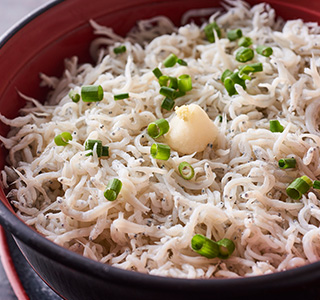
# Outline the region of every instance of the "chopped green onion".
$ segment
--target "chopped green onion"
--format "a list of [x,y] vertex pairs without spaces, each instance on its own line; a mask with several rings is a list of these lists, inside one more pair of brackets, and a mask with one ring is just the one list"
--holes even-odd
[[182,59],[178,59],[177,62],[179,65],[186,66],[188,65],[187,62]]
[[236,89],[235,88],[233,80],[229,77],[227,77],[224,81],[224,85],[229,95],[230,96],[231,96],[237,93]]
[[185,95],[186,93],[183,91],[175,91],[174,95],[174,99],[176,99],[180,97]]
[[318,189],[320,189],[320,181],[319,180],[315,180],[313,183],[313,188]]
[[163,63],[165,67],[172,67],[176,64],[178,59],[176,55],[172,53],[164,60],[164,62]]
[[256,50],[257,53],[266,57],[270,57],[268,56],[272,55],[273,51],[274,50],[270,47],[262,45],[261,45],[257,47]]
[[190,75],[184,74],[180,76],[179,75],[178,81],[178,85],[179,91],[184,92],[190,91],[192,88],[192,81]]
[[305,176],[303,176],[300,178],[307,182],[310,187],[314,184],[313,183],[311,179],[307,176],[303,175]]
[[240,29],[233,29],[235,30],[231,30],[227,32],[227,36],[230,41],[234,41],[242,37],[242,30]]
[[161,86],[159,93],[162,95],[171,99],[174,99],[176,91],[175,89],[169,87],[163,86],[162,88]]
[[244,65],[239,67],[239,72],[247,74],[251,73],[263,71],[263,67],[262,63],[258,62],[260,63],[255,63]]
[[[88,139],[85,143],[85,150],[93,150],[95,145],[96,144],[97,144],[96,148],[96,152],[98,157],[101,157],[102,153],[102,141],[100,140],[95,140]],[[93,153],[91,152],[86,155],[88,156],[93,155]]]
[[253,42],[251,38],[249,37],[241,37],[238,42],[238,46],[243,47],[249,47]]
[[178,87],[178,79],[175,77],[171,77],[170,75],[169,80],[169,88],[171,88],[176,90]]
[[61,134],[57,135],[54,139],[55,144],[58,146],[64,146],[68,145],[69,141],[73,140],[72,139],[72,135],[68,132],[62,132]]
[[169,146],[165,144],[155,143],[151,146],[150,152],[151,156],[156,159],[164,160],[168,160],[169,159],[171,150]]
[[167,84],[169,80],[169,76],[165,75],[162,75],[158,78],[160,86],[167,86]]
[[239,70],[238,75],[238,77],[243,80],[245,81],[246,80],[251,80],[252,78],[248,75],[245,73],[241,73]]
[[218,246],[219,244],[219,253],[218,257],[224,259],[228,258],[234,251],[235,249],[235,245],[233,241],[229,239],[225,238],[217,242]]
[[109,147],[107,146],[102,146],[102,152],[101,156],[104,157],[105,156],[109,156]]
[[120,100],[126,99],[129,98],[129,93],[124,93],[120,94],[114,95],[114,99],[115,101]]
[[230,75],[230,79],[232,79],[235,84],[238,84],[242,86],[244,90],[245,88],[246,90],[246,87],[245,80],[239,77],[239,72],[234,72],[234,73]]
[[74,90],[70,90],[69,94],[68,94],[72,101],[76,103],[79,102],[80,98],[80,94],[76,93]]
[[191,241],[191,246],[194,251],[203,256],[209,258],[214,258],[218,256],[220,252],[219,251],[219,246],[217,243],[210,239],[200,234],[195,234],[197,235],[194,235]]
[[273,132],[283,132],[284,128],[280,123],[278,120],[270,120],[269,123],[270,127],[270,131]]
[[188,180],[192,179],[193,178],[195,173],[194,174],[194,169],[189,163],[184,161],[185,162],[181,162],[178,167],[179,172],[183,179]]
[[121,45],[113,49],[113,52],[116,54],[120,54],[126,52],[126,47],[125,45]]
[[283,158],[278,161],[278,166],[282,169],[295,168],[296,164],[296,159],[294,158]]
[[246,62],[252,60],[254,57],[254,51],[250,48],[242,47],[244,48],[240,48],[236,53],[236,55],[235,57],[237,61],[242,62]]
[[81,96],[83,101],[86,102],[97,102],[102,100],[104,95],[104,93],[103,89],[101,85],[85,85],[87,86],[82,86],[81,91]]
[[158,67],[156,68],[152,71],[155,76],[159,79],[159,77],[163,75],[159,68]]
[[173,108],[175,103],[173,99],[167,97],[166,96],[162,102],[161,107],[161,108],[165,109],[169,111],[173,109],[171,108]]
[[305,176],[303,176],[298,178],[297,178],[287,187],[286,191],[288,196],[293,199],[296,200],[297,200],[301,199],[302,195],[306,193],[313,185],[312,181],[309,177]]
[[165,134],[169,131],[169,122],[166,120],[162,118],[163,119],[159,119],[154,122],[150,123],[148,126],[147,131],[150,137],[155,138],[157,138]]
[[112,201],[116,200],[117,197],[120,192],[122,187],[122,183],[119,179],[115,178],[114,178],[108,182],[106,189],[104,193],[104,196],[107,200]]
[[233,73],[231,70],[227,69],[222,73],[221,77],[221,81],[224,82],[226,78],[231,76]]
[[222,121],[223,123],[223,117],[224,116],[220,115],[218,116],[220,124]]
[[244,88],[242,89],[246,89],[245,79],[239,77],[239,72],[235,72],[230,74],[230,72],[226,72],[229,70],[227,70],[222,74],[223,76],[221,77],[227,77],[225,78],[224,79],[224,85],[230,97],[231,96],[238,93],[237,92],[235,88],[235,84],[239,84],[240,85]]
[[258,72],[263,71],[263,67],[262,63],[254,63],[252,64],[244,65],[239,67],[239,77],[243,79],[251,79],[251,77],[247,75],[246,74]]
[[[95,145],[96,144],[97,144],[96,149],[97,156],[100,157],[109,156],[109,147],[107,146],[102,146],[102,141],[100,140],[95,140],[88,139],[85,143],[85,150],[93,150]],[[92,156],[93,154],[93,152],[89,152],[86,156]]]
[[[157,79],[159,80],[159,84],[161,87],[163,86],[171,88],[176,90],[178,87],[178,79],[175,77],[168,76],[166,75],[162,75]],[[169,82],[169,86],[168,86],[168,82]]]
[[215,37],[213,31],[214,29],[216,32],[218,37],[220,38],[221,36],[221,30],[217,24],[218,23],[215,22],[208,24],[204,29],[205,34],[208,41],[212,43],[216,42],[215,41]]

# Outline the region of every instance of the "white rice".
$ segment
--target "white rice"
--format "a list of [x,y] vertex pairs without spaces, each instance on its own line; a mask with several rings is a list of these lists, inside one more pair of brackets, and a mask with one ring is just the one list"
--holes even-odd
[[[17,211],[17,215],[52,241],[92,259],[121,268],[157,275],[190,278],[225,278],[258,275],[285,270],[320,260],[320,212],[319,191],[312,189],[297,202],[286,196],[286,187],[297,177],[307,175],[313,180],[320,177],[319,145],[320,76],[318,70],[320,63],[320,29],[316,23],[305,23],[301,20],[282,22],[269,5],[260,4],[251,8],[242,1],[228,1],[223,4],[228,10],[223,14],[216,10],[189,12],[182,18],[185,23],[193,15],[204,16],[207,12],[214,13],[209,22],[215,20],[223,30],[222,38],[214,43],[207,42],[202,31],[206,23],[200,27],[192,23],[177,28],[164,16],[139,22],[126,38],[119,37],[110,29],[91,22],[95,32],[99,37],[92,43],[91,52],[98,62],[95,66],[89,64],[79,65],[76,56],[66,60],[63,77],[59,79],[42,74],[43,84],[53,89],[44,105],[21,94],[29,103],[21,111],[21,116],[11,121],[1,114],[0,120],[12,128],[7,137],[0,137],[3,144],[9,151],[8,164],[2,172],[3,187],[11,189],[8,196]],[[192,77],[193,89],[176,101],[176,105],[195,103],[201,106],[219,129],[218,139],[202,152],[183,156],[173,150],[168,161],[154,160],[150,155],[150,147],[153,141],[146,132],[147,124],[160,118],[171,118],[174,113],[160,109],[163,98],[159,93],[159,82],[151,71],[158,66],[164,74],[176,77],[184,73]],[[226,68],[233,70],[242,65],[233,58],[238,42],[229,42],[224,32],[240,27],[244,35],[253,39],[253,46],[264,44],[273,48],[270,58],[255,54],[253,62],[262,62],[263,72],[255,73],[246,90],[237,84],[238,94],[230,97],[219,78]],[[223,260],[218,258],[208,259],[194,252],[190,246],[191,237],[198,232],[214,240],[228,238],[234,241],[236,249],[230,258]],[[80,93],[81,85],[101,84],[104,90],[104,99],[99,103],[72,102],[68,95],[71,88]],[[99,139],[110,148],[110,157],[85,156],[84,143],[86,139]],[[117,199],[112,202],[107,201],[103,194],[108,181],[115,177],[122,181],[123,187]],[[176,168],[183,160],[194,166],[196,176],[190,181],[182,180]],[[172,52],[189,64],[165,69],[162,62]],[[72,133],[73,139],[67,147],[56,146],[53,140],[56,135],[66,131]],[[297,168],[284,170],[278,168],[278,159],[293,156],[297,161]],[[270,119],[278,119],[285,129],[282,133],[274,133],[269,130]],[[116,56],[111,49],[121,44],[126,46],[127,52]],[[129,92],[131,98],[114,102],[112,95]]]

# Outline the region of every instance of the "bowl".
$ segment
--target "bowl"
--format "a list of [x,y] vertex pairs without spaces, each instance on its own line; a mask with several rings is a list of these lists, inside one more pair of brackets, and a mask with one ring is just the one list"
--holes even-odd
[[[0,224],[13,235],[19,247],[31,266],[46,283],[62,297],[69,300],[96,299],[154,299],[179,299],[183,300],[207,297],[220,297],[227,299],[257,298],[262,299],[282,299],[302,297],[310,299],[319,299],[320,262],[282,272],[261,276],[233,279],[183,279],[154,276],[120,269],[88,259],[52,243],[22,222],[15,214],[3,190],[0,189]],[[77,55],[81,62],[90,62],[89,45],[94,36],[88,21],[93,18],[98,23],[112,27],[119,35],[124,35],[134,26],[136,21],[158,15],[166,15],[178,25],[182,14],[190,9],[219,6],[219,0],[199,0],[195,1],[181,0],[67,0],[69,1],[57,0],[51,2],[22,21],[0,39],[0,113],[10,118],[17,116],[18,109],[25,105],[25,101],[18,96],[16,90],[37,99],[45,99],[47,89],[38,87],[40,83],[39,72],[59,76],[62,72],[64,58]],[[302,18],[306,21],[320,21],[320,1],[310,1],[307,8],[303,0],[267,0],[276,10],[277,14],[285,19]],[[1,147],[0,160],[0,168],[4,167],[6,151]],[[0,124],[0,134],[5,135],[9,129],[5,126]],[[249,0],[250,5],[261,1]]]

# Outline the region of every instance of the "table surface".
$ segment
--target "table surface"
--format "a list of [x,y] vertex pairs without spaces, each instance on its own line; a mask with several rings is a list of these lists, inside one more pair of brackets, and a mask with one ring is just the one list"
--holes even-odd
[[0,36],[13,25],[20,20],[39,7],[47,3],[52,2],[52,0],[0,0]]
[[[38,8],[42,6],[47,3],[52,2],[52,0],[0,0],[0,36],[4,34],[8,29],[20,20]],[[11,287],[4,270],[0,262],[0,298],[8,300],[18,300],[14,293]],[[18,249],[12,254],[14,255],[13,260],[18,262],[20,266],[24,265],[25,268],[29,268],[31,273],[33,272],[32,276],[36,277],[37,276],[32,269],[28,266],[24,258],[21,254]],[[42,294],[41,299],[45,300],[49,299],[53,299],[52,294],[49,290],[44,299]],[[30,296],[30,300],[37,298]],[[36,288],[42,286],[39,283]],[[11,244],[13,248],[15,244]],[[19,260],[24,260],[20,262]]]

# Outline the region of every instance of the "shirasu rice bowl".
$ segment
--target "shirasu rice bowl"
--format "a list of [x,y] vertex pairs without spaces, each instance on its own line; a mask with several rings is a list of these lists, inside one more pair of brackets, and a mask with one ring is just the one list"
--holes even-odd
[[[41,74],[43,85],[53,88],[45,102],[20,94],[28,103],[12,121],[1,114],[0,121],[12,127],[7,137],[0,137],[3,144],[8,150],[8,164],[2,172],[2,183],[17,214],[23,221],[57,244],[95,260],[121,268],[156,275],[189,278],[226,278],[257,275],[286,270],[319,260],[320,218],[319,192],[312,185],[297,201],[288,196],[286,189],[295,179],[305,176],[313,183],[320,177],[319,145],[320,76],[318,70],[320,63],[320,31],[317,23],[305,23],[301,20],[284,21],[276,17],[274,10],[268,5],[262,3],[251,8],[247,3],[239,1],[225,1],[226,12],[216,9],[187,12],[182,20],[183,25],[177,29],[169,19],[162,16],[142,21],[124,38],[117,35],[110,29],[91,21],[92,28],[98,36],[93,42],[90,50],[97,64],[79,64],[76,57],[66,59],[62,79]],[[166,110],[161,107],[164,97],[159,91],[161,87],[153,71],[158,68],[165,76],[176,78],[187,73],[192,79],[192,89],[174,100],[175,109]],[[148,124],[164,118],[171,126],[179,113],[179,109],[196,107],[204,117],[195,117],[193,138],[183,126],[154,140],[147,132]],[[197,233],[215,241],[226,239],[233,242],[235,249],[228,258],[207,258],[194,251],[191,246],[191,240]],[[244,85],[234,84],[235,93],[230,95],[221,78],[226,69],[236,72],[246,64],[260,63],[264,70],[248,74]],[[243,36],[251,38],[254,57],[246,62],[237,62],[238,40],[228,40],[227,31],[241,29]],[[103,100],[95,102],[73,101],[69,95],[70,90],[80,95],[82,87],[87,85],[101,85],[103,89]],[[149,151],[154,143],[170,144],[171,152],[167,160],[154,159]],[[105,188],[114,177],[121,181],[122,187],[114,202],[105,198]],[[108,156],[98,157],[95,145],[91,152],[84,147],[87,139],[100,140],[109,150]],[[205,26],[215,21],[221,30],[221,37],[213,30],[215,42],[209,42],[204,33]],[[194,176],[189,180],[184,179],[178,170],[180,162],[187,162],[194,169]],[[184,63],[165,68],[163,62],[172,53]],[[285,158],[293,158],[296,164],[292,168],[280,169],[278,161]],[[188,21],[191,16],[204,17],[209,13],[214,14],[200,26]],[[67,131],[71,137],[65,145],[57,145],[54,138]],[[258,45],[265,45],[273,50],[269,57],[256,52]],[[279,122],[284,129],[277,132],[270,130],[270,120]],[[113,96],[127,93],[128,97],[115,101]],[[119,53],[112,51],[119,46],[125,46],[126,51]],[[193,148],[201,143],[205,147]]]

